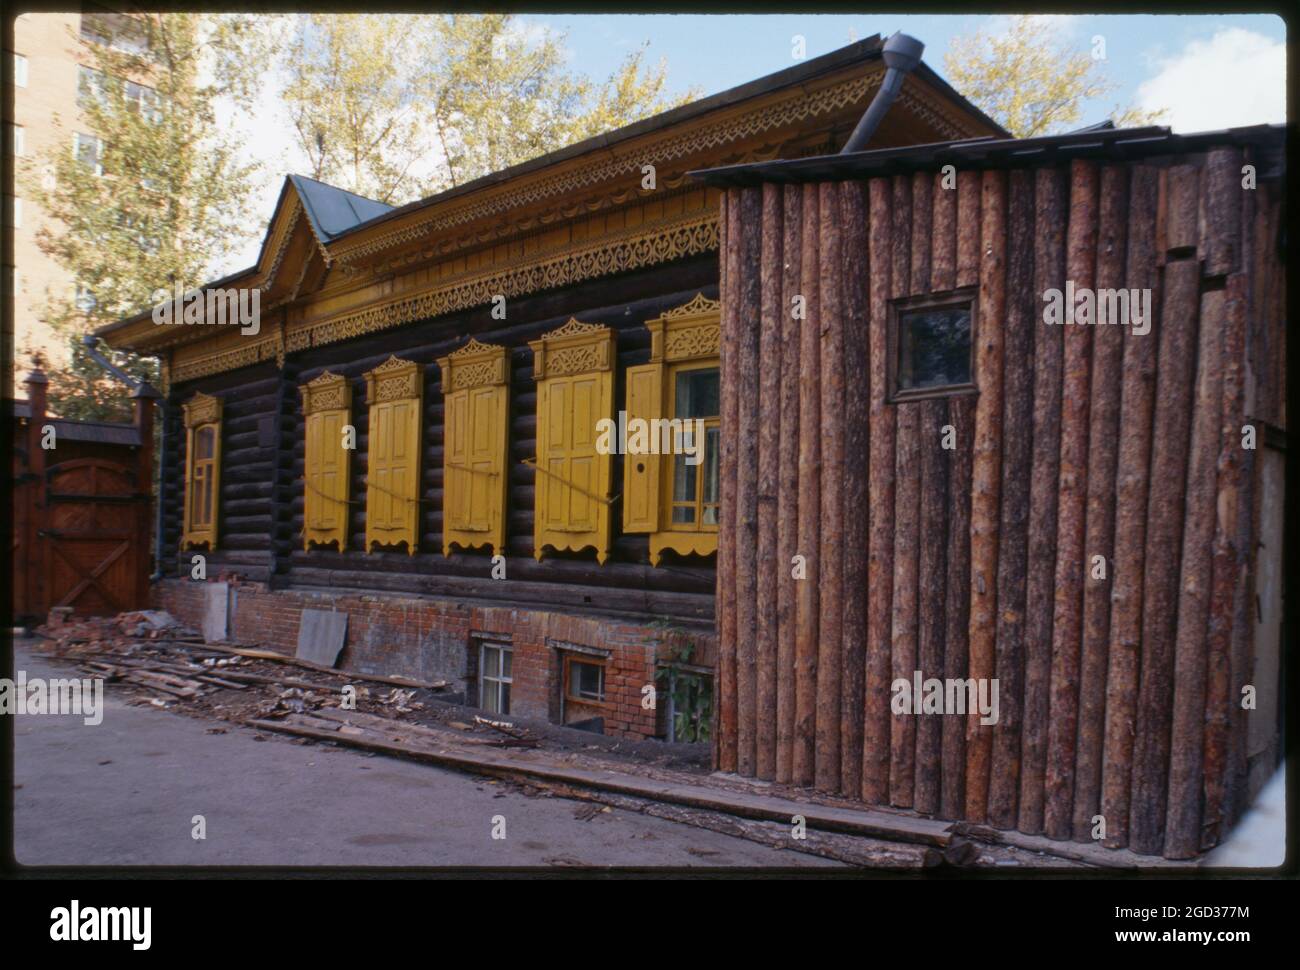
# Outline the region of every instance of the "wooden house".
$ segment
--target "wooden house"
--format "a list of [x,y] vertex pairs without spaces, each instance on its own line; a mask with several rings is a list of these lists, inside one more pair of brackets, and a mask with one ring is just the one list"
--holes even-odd
[[[1279,762],[1282,504],[1285,437],[1285,305],[1281,186],[1283,129],[1268,126],[1183,136],[1162,129],[1095,129],[1054,137],[960,142],[723,167],[699,174],[703,184],[722,190],[721,492],[726,524],[719,551],[718,762],[721,769],[955,819],[1186,859],[1217,843]],[[991,688],[992,712],[976,708],[970,687]]]
[[[347,611],[349,627],[341,664],[363,670],[449,680],[488,710],[588,723],[628,736],[682,736],[674,726],[700,716],[647,703],[648,689],[684,682],[702,706],[710,704],[718,511],[718,191],[689,180],[686,171],[731,163],[824,154],[840,148],[883,80],[882,42],[872,39],[400,208],[391,208],[300,176],[287,179],[256,265],[205,287],[205,292],[257,289],[260,327],[155,322],[150,310],[99,331],[110,346],[161,358],[164,387],[159,605],[196,624],[215,608],[216,626],[238,639],[293,650],[304,609]],[[919,70],[879,131],[879,144],[902,145],[1001,134],[1000,129],[926,68]],[[687,466],[666,455],[610,453],[595,437],[593,422],[626,414],[670,421],[678,409],[704,422],[704,462]]]

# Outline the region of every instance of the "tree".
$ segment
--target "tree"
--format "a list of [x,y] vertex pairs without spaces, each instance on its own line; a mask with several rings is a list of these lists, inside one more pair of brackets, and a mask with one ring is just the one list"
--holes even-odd
[[[247,20],[178,13],[119,16],[114,26],[140,41],[131,45],[77,40],[88,56],[82,70],[79,94],[80,118],[54,120],[74,150],[57,149],[37,158],[20,173],[26,192],[59,227],[40,231],[36,242],[77,281],[77,293],[53,296],[42,310],[43,321],[71,346],[71,365],[50,372],[51,406],[69,417],[118,419],[131,414],[124,388],[86,357],[80,341],[86,332],[151,306],[161,285],[200,283],[242,241],[248,228],[243,216],[256,166],[238,161],[235,146],[224,141],[215,124],[217,98],[247,99],[252,91],[245,62],[253,33]],[[156,363],[120,357],[119,362],[146,379],[156,379]]]
[[634,52],[604,84],[564,69],[563,37],[549,31],[530,31],[510,15],[343,15],[303,17],[284,60],[291,75],[285,92],[299,146],[311,162],[313,177],[391,204],[400,204],[465,182],[669,108],[698,96],[694,90],[676,98],[666,95],[667,65],[643,66],[644,50]]
[[[1046,17],[1023,15],[1013,17],[1005,33],[992,34],[981,31],[969,36],[956,38],[944,58],[946,78],[959,91],[1017,137],[1024,138],[1061,132],[1079,123],[1084,103],[1112,92],[1117,86],[1104,78],[1101,65],[1105,62],[1089,52],[1074,50],[1058,40],[1054,23]],[[1111,117],[1117,126],[1126,127],[1151,124],[1165,114],[1116,106]]]

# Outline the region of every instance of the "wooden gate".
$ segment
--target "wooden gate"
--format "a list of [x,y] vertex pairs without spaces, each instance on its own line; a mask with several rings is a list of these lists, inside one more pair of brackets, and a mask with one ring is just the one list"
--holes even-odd
[[46,498],[42,527],[38,530],[48,608],[69,607],[81,614],[114,613],[143,606],[147,592],[139,587],[149,542],[149,504],[147,491],[140,488],[133,468],[101,459],[77,459],[48,468]]

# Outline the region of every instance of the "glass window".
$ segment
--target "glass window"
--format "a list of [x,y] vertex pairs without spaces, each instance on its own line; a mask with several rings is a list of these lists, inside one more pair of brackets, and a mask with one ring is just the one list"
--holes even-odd
[[[682,421],[681,437],[674,447],[671,522],[673,527],[693,531],[717,528],[719,520],[719,489],[720,395],[719,371],[716,367],[677,371],[674,381],[673,417]],[[702,428],[703,436],[696,435]]]
[[28,69],[27,60],[24,55],[13,54],[13,82],[18,87],[27,87],[28,79]]
[[105,87],[105,77],[102,71],[83,65],[78,65],[78,103],[84,106],[92,101],[103,101]]
[[506,644],[482,642],[479,649],[479,707],[489,712],[500,714],[510,714],[510,706],[512,655],[512,648]]
[[103,142],[98,137],[79,132],[74,134],[74,152],[77,159],[84,165],[94,170],[97,175],[103,175]]
[[972,304],[967,302],[942,306],[929,306],[912,309],[898,309],[896,317],[896,342],[897,350],[895,392],[934,390],[938,388],[968,386],[972,381]]
[[571,698],[584,701],[605,702],[605,666],[600,663],[568,658],[568,693]]

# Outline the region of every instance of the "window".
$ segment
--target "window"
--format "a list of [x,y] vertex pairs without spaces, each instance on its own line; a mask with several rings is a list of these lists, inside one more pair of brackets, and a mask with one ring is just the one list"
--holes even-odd
[[10,152],[16,157],[20,157],[24,155],[25,150],[24,127],[16,124],[8,123]]
[[4,200],[5,204],[5,210],[6,224],[13,228],[21,228],[22,224],[22,199],[15,196],[5,196]]
[[28,66],[26,57],[16,53],[11,55],[13,59],[13,83],[18,87],[27,87],[28,81]]
[[80,23],[80,38],[85,41],[105,46],[109,45],[111,38],[110,33],[106,27],[100,23],[98,18],[83,14]]
[[419,493],[423,375],[418,363],[391,358],[365,375],[369,405],[369,465],[367,473],[366,522],[366,551],[377,545],[398,546],[405,544],[409,555],[414,555],[418,549]]
[[564,672],[565,700],[582,704],[602,704],[606,702],[605,678],[606,662],[602,659],[582,655],[566,654]]
[[161,101],[155,90],[148,86],[129,81],[125,83],[124,93],[128,111],[140,114],[148,120],[156,124],[161,122],[163,117],[161,106]]
[[612,419],[615,339],[611,328],[572,320],[530,344],[534,354],[534,378],[538,383],[534,534],[534,556],[540,560],[546,548],[576,552],[594,548],[599,563],[604,564],[610,552],[612,449],[597,450],[600,419]]
[[662,720],[661,729],[664,737],[668,742],[691,743],[707,742],[711,739],[713,711],[713,685],[711,673],[705,668],[691,667],[677,663],[660,665],[656,677],[660,689],[659,700],[656,706]]
[[84,107],[93,102],[102,103],[105,95],[106,83],[106,77],[102,71],[83,65],[78,66],[78,104]]
[[351,388],[346,378],[327,371],[300,387],[305,425],[305,447],[303,547],[308,550],[314,545],[324,548],[333,545],[341,552],[346,550],[349,515],[350,475],[350,450],[345,447],[344,433],[351,420]]
[[973,337],[976,314],[975,287],[960,290],[898,300],[890,303],[889,326],[891,376],[891,400],[896,401],[955,393],[973,391]]
[[[681,554],[709,555],[716,552],[718,527],[722,513],[719,498],[720,386],[719,379],[720,303],[698,294],[692,301],[646,323],[651,333],[651,360],[648,364],[627,369],[626,409],[629,429],[636,429],[638,420],[650,431],[639,445],[642,453],[630,453],[624,458],[623,531],[649,534],[649,562],[657,567],[665,549]],[[629,430],[629,453],[636,441],[633,430]]]
[[203,547],[211,549],[216,547],[219,507],[222,402],[216,397],[199,393],[183,405],[184,424],[187,442],[182,545],[182,550]]
[[479,644],[478,687],[478,706],[488,712],[505,715],[510,713],[510,700],[512,681],[512,648],[508,644],[484,641]]
[[96,175],[103,175],[103,164],[102,166],[104,142],[96,136],[78,132],[74,134],[74,153],[78,161],[87,167],[93,169]]
[[[670,529],[717,528],[719,521],[719,456],[720,372],[717,367],[692,368],[675,370],[670,414],[682,421],[682,437],[686,452],[673,455],[673,484]],[[696,441],[696,430],[703,427],[703,438]],[[703,425],[694,424],[698,418]]]
[[150,49],[146,29],[129,15],[123,14],[83,14],[80,23],[80,36],[82,40],[109,47],[128,54],[145,55],[150,53]]
[[465,550],[488,548],[495,555],[504,553],[506,528],[509,368],[508,350],[503,346],[485,345],[472,338],[464,347],[439,360],[444,398],[444,462],[443,553],[449,557],[454,546]]

